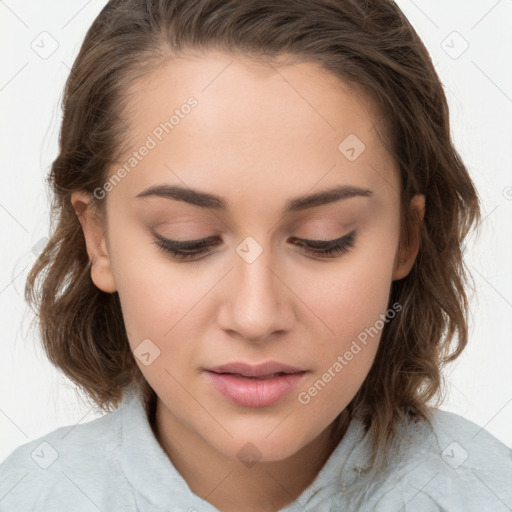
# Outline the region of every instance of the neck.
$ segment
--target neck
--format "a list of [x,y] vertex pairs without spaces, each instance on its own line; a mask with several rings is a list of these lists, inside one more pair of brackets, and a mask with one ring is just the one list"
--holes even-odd
[[349,424],[349,415],[346,411],[316,438],[293,455],[283,460],[275,461],[260,461],[253,466],[247,468],[240,460],[229,458],[219,452],[180,422],[155,395],[155,400],[148,402],[148,415],[155,436],[177,470],[181,475],[192,492],[201,497],[223,512],[237,512],[242,509],[246,512],[275,512],[297,498],[307,486],[311,484],[344,435]]

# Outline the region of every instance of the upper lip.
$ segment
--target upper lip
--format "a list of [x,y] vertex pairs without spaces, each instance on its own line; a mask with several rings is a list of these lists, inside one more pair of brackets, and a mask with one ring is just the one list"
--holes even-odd
[[218,373],[224,373],[239,374],[248,377],[258,377],[281,373],[297,373],[306,371],[292,366],[276,362],[271,361],[257,365],[253,365],[242,362],[236,362],[209,368],[206,368],[207,371]]

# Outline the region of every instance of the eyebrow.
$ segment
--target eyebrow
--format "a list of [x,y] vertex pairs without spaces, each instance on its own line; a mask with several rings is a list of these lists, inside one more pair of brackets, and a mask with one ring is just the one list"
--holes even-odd
[[[179,186],[163,185],[153,185],[137,194],[136,198],[159,197],[185,202],[195,206],[227,212],[229,208],[227,201],[221,197],[208,193]],[[303,211],[315,207],[354,197],[373,197],[373,191],[371,190],[350,185],[341,185],[328,189],[313,194],[297,197],[287,201],[283,211],[284,215]]]

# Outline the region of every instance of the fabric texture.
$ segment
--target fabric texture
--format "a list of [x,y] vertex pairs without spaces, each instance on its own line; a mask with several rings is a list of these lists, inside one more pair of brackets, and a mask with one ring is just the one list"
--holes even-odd
[[[368,463],[371,454],[369,440],[359,419],[352,419],[344,436],[314,480],[295,501],[278,512],[337,512],[341,511],[408,512],[512,512],[512,451],[484,429],[456,414],[431,408],[429,422],[412,423],[402,422],[391,453],[389,470],[374,475]],[[91,512],[219,512],[216,508],[192,492],[161,447],[150,426],[142,400],[134,391],[125,394],[121,406],[115,411],[86,423],[59,428],[14,450],[0,466],[0,512],[56,511]]]

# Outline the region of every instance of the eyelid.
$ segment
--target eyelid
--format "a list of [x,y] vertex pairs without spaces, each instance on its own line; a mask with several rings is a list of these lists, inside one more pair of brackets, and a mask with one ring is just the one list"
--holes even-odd
[[[207,251],[208,247],[212,246],[212,241],[218,239],[218,236],[212,236],[199,240],[177,241],[167,239],[155,233],[155,238],[154,243],[162,250],[170,254],[173,259],[183,262],[191,262],[203,260],[213,255],[215,251]],[[335,259],[350,251],[354,246],[357,233],[355,229],[345,235],[333,240],[312,240],[293,237],[294,244],[301,246],[304,252],[321,260],[326,261]]]
[[[164,237],[153,231],[153,235],[164,243],[171,244],[179,249],[187,249],[207,246],[219,239],[219,237],[215,235],[199,239],[178,241],[180,240],[172,240]],[[352,230],[352,231],[338,238],[325,240],[321,239],[311,239],[296,237],[291,237],[290,240],[294,242],[298,242],[311,244],[313,246],[324,247],[327,245],[334,245],[343,241],[356,234],[356,230]]]
[[297,241],[307,243],[313,246],[324,247],[327,245],[334,245],[338,243],[342,242],[355,234],[355,230],[354,230],[338,238],[334,239],[329,239],[325,240],[321,239],[310,239],[294,237],[290,238],[294,241]]
[[181,241],[168,239],[156,233],[153,233],[155,237],[164,243],[171,244],[177,248],[185,250],[193,248],[202,247],[210,245],[220,237],[217,236],[211,236],[204,238],[191,240],[187,240]]

